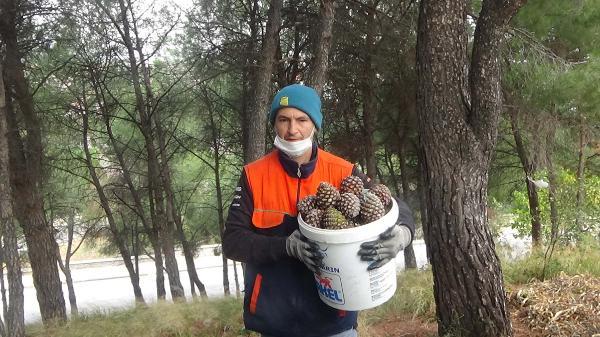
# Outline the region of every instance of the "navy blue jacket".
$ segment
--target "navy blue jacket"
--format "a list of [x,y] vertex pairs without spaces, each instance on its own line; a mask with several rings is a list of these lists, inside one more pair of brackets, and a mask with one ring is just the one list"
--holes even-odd
[[[285,243],[288,236],[298,228],[297,217],[285,215],[282,224],[271,228],[258,228],[252,224],[252,215],[254,211],[253,194],[249,187],[248,180],[243,171],[230,208],[223,238],[223,251],[226,257],[246,263],[244,278],[244,322],[247,329],[271,336],[284,337],[320,337],[329,336],[356,327],[358,313],[338,310],[328,306],[319,298],[313,274],[303,263],[287,255]],[[314,171],[319,149],[314,145],[311,161],[300,166],[286,155],[279,152],[279,161],[288,175],[299,179],[299,184]],[[400,203],[400,222],[408,225],[414,233],[414,223],[412,215],[404,203]],[[352,174],[362,178],[368,188],[371,181],[355,167]]]

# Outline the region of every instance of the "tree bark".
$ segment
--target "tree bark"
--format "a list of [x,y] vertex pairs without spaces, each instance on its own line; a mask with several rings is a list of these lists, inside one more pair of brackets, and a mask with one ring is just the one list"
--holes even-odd
[[[43,152],[40,122],[34,110],[34,104],[25,75],[22,59],[18,44],[17,19],[21,16],[24,6],[19,6],[15,0],[1,1],[0,10],[0,35],[5,46],[4,75],[6,91],[6,101],[11,108],[6,110],[7,117],[10,171],[15,213],[23,230],[27,244],[31,268],[42,319],[45,324],[55,321],[62,322],[66,321],[66,311],[55,253],[57,244],[51,228],[46,220],[43,206],[42,181],[43,170],[42,166]],[[13,100],[17,103],[21,116],[17,118],[15,108],[12,104]],[[19,128],[18,120],[23,122],[23,130]]]
[[317,42],[314,51],[315,56],[311,65],[310,72],[307,80],[307,84],[316,90],[320,97],[321,94],[326,81],[327,75],[329,55],[332,42],[332,34],[334,19],[334,11],[335,7],[334,0],[320,0],[320,18],[319,23],[320,27]]
[[497,57],[504,28],[523,2],[518,0],[498,1],[484,0],[476,26],[470,68],[467,57],[469,48],[467,15],[469,2],[465,0],[422,0],[420,6],[417,42],[417,103],[420,133],[424,151],[425,186],[427,186],[427,209],[428,223],[424,228],[432,265],[439,335],[452,332],[461,336],[484,337],[512,336],[512,331],[506,301],[500,264],[488,226],[487,209],[488,172],[497,134],[498,121],[502,106],[500,83],[500,71]]
[[[14,221],[13,211],[11,201],[9,158],[9,152],[7,118],[8,107],[3,76],[4,71],[2,62],[0,65],[0,231],[2,239],[0,250],[2,250],[2,256],[1,263],[6,265],[6,275],[8,284],[9,294],[8,305],[6,305],[6,297],[4,291],[2,293],[4,313],[3,317],[5,323],[3,335],[10,337],[23,337],[25,333],[24,326],[24,287],[22,281],[22,273],[18,249],[16,227]],[[2,271],[2,285],[4,290],[4,274]]]
[[531,230],[532,244],[538,247],[541,243],[541,213],[537,189],[532,180],[536,171],[534,163],[530,160],[525,147],[518,124],[518,119],[517,112],[513,111],[510,115],[511,128],[512,130],[518,156],[521,162],[525,175],[524,179],[526,183],[528,194],[528,201],[531,218]]
[[248,142],[245,146],[245,152],[247,156],[244,162],[251,162],[263,156],[265,152],[266,122],[268,107],[268,103],[271,92],[271,80],[274,64],[274,58],[276,50],[281,19],[282,0],[271,1],[265,35],[263,39],[259,63],[254,84],[254,90],[247,120],[248,126]]

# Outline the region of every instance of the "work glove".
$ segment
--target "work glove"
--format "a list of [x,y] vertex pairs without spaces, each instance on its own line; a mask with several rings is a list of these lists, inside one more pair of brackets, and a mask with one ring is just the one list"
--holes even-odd
[[411,231],[407,226],[395,224],[379,235],[378,239],[371,241],[362,243],[358,252],[358,254],[363,261],[372,261],[367,268],[367,270],[371,270],[380,267],[394,258],[403,249],[410,244],[412,237]]
[[295,230],[286,240],[286,250],[288,255],[296,258],[302,262],[312,271],[320,275],[320,271],[319,267],[323,265],[323,260],[324,256],[321,252],[318,244],[302,235],[299,230]]

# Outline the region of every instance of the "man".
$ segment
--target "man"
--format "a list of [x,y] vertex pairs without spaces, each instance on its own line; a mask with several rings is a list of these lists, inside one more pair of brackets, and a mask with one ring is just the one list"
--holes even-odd
[[[323,259],[317,244],[305,238],[298,230],[296,203],[307,195],[314,195],[319,182],[326,181],[339,188],[342,179],[352,174],[362,178],[367,188],[371,181],[350,163],[319,148],[313,140],[315,132],[321,128],[322,118],[320,98],[314,89],[302,85],[294,84],[284,88],[274,97],[268,117],[275,132],[274,150],[260,159],[245,166],[230,208],[223,239],[223,252],[228,258],[246,263],[245,274],[244,322],[247,329],[259,332],[265,337],[356,337],[357,312],[348,312],[331,308],[321,301],[317,293],[313,272],[318,272]],[[411,242],[414,231],[414,221],[405,203],[399,201],[400,211],[398,223],[380,235],[379,239],[362,245],[358,253],[362,260],[368,261],[366,268],[377,268],[393,258],[400,251]]]

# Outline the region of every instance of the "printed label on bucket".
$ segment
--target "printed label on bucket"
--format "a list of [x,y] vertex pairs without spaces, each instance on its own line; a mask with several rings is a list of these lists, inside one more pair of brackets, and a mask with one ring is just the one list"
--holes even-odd
[[345,304],[341,279],[339,275],[322,272],[321,271],[321,275],[314,275],[317,288],[321,297],[322,298],[337,304]]
[[394,285],[395,278],[388,277],[389,274],[395,272],[395,263],[389,263],[379,268],[374,269],[369,272],[369,283],[372,301],[376,301],[388,292]]

